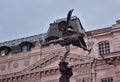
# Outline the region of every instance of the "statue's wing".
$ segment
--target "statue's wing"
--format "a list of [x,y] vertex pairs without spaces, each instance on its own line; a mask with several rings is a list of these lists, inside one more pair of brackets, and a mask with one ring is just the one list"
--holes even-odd
[[66,26],[68,26],[70,22],[72,13],[74,9],[71,9],[68,13],[66,22]]
[[45,39],[47,41],[54,40],[59,38],[59,29],[55,27],[51,26],[50,26],[47,32]]

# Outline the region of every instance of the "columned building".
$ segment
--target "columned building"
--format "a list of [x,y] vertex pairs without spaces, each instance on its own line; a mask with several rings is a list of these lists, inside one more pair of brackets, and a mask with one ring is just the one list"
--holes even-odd
[[[10,41],[2,42],[0,44],[0,82],[59,82],[59,78],[61,75],[59,71],[59,67],[58,65],[62,58],[65,52],[65,48],[60,46],[59,44],[52,44],[48,46],[41,46],[41,44],[46,35],[46,33],[42,34],[21,38]],[[90,48],[92,47],[92,51],[90,54],[82,49],[81,47],[81,49],[75,46],[71,46],[70,52],[66,59],[69,64],[69,65],[73,70],[73,75],[70,79],[70,82],[120,82],[120,20],[117,20],[115,24],[111,25],[111,27],[107,27],[99,29],[97,29],[86,32],[85,40],[89,49]],[[56,27],[56,26],[60,20],[64,20],[65,19],[60,19],[50,24],[50,27]],[[73,25],[73,26],[77,24],[79,20],[77,17],[73,17],[71,21],[77,23]]]

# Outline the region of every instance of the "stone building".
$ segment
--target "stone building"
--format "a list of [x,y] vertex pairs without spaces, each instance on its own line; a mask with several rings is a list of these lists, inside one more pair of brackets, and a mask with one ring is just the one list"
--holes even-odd
[[[0,45],[0,82],[59,82],[59,80],[60,74],[58,65],[62,58],[65,51],[65,48],[57,44],[46,46],[41,46],[41,43],[44,38],[46,34],[45,32],[45,34],[41,34],[27,37],[13,40],[11,41],[1,42]],[[92,52],[89,54],[83,50],[77,47],[71,45],[71,50],[68,56],[67,57],[67,62],[69,62],[69,66],[72,67],[73,71],[73,75],[70,79],[70,82],[120,82],[120,21],[118,20],[117,22],[110,27],[107,27],[86,32],[86,35],[85,40],[87,44],[88,48],[92,47]],[[73,17],[71,21],[75,22],[79,20],[77,17]],[[60,19],[50,24],[50,26],[54,25],[56,23],[61,20],[65,20],[64,19]]]

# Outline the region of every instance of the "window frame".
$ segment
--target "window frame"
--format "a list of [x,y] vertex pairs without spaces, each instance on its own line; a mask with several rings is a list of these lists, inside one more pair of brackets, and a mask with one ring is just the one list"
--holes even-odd
[[[27,45],[22,45],[21,48],[21,52],[26,52],[30,51],[30,47],[28,43]],[[26,50],[24,50],[25,48],[23,47],[26,47]],[[23,50],[23,48],[24,48],[24,49]]]
[[99,55],[109,54],[110,52],[110,43],[107,39],[106,41],[102,41],[98,43],[98,47]]
[[28,47],[29,46],[25,45],[21,47],[21,52],[27,52],[28,51]]

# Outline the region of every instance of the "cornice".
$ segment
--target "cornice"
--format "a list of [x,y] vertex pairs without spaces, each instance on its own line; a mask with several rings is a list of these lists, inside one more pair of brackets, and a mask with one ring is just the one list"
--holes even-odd
[[96,37],[107,35],[111,34],[111,32],[106,32],[104,33],[93,35],[94,39]]
[[[64,52],[66,50],[64,48],[59,46],[60,45],[54,45],[56,46],[51,46],[48,48],[44,48],[41,50],[40,48],[36,48],[38,49],[37,52],[32,52],[35,50],[32,50],[28,52],[23,52],[14,54],[10,53],[10,54],[4,57],[0,57],[0,63],[4,63],[8,62],[21,60],[32,57],[32,56],[41,55],[51,54],[57,52],[62,52],[60,51]],[[73,48],[74,48],[74,47],[73,46]],[[72,49],[72,48],[71,47],[71,49]]]
[[34,55],[34,56],[39,55],[40,55],[40,52],[30,53],[32,52],[28,52],[24,53],[14,54],[9,54],[9,56],[3,57],[0,58],[0,63],[4,63],[8,62],[21,60],[29,58]]
[[120,51],[116,51],[118,52],[113,52],[102,56],[105,58],[103,60],[102,58],[97,60],[97,65],[96,63],[97,66],[110,65],[117,66],[115,65],[120,65],[119,62],[120,64]]
[[[106,54],[103,55],[103,56],[106,60],[108,58],[119,57],[120,55],[120,51],[115,51],[117,52],[113,52]],[[98,59],[101,60],[103,59]]]
[[111,32],[119,32],[120,31],[120,27],[118,28],[112,28]]

